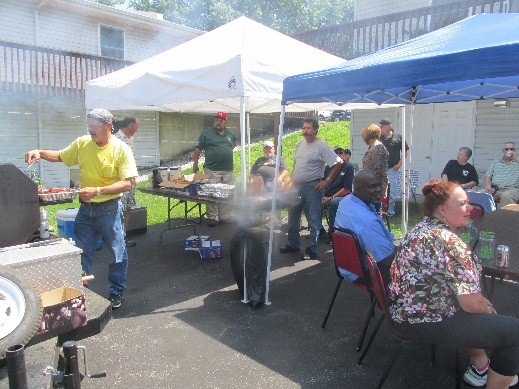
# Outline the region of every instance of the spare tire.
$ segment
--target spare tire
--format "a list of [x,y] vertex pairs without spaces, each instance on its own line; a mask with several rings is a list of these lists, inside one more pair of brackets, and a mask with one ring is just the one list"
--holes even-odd
[[42,317],[42,307],[40,295],[30,283],[22,277],[15,271],[4,266],[0,266],[0,359],[4,359],[6,355],[6,349],[11,346],[18,344],[24,345],[30,341],[39,328]]
[[247,300],[255,307],[264,304],[265,296],[267,260],[265,253],[264,247],[260,238],[251,232],[243,230],[235,235],[231,241],[230,248],[232,271],[242,298],[244,295],[244,261],[246,264]]

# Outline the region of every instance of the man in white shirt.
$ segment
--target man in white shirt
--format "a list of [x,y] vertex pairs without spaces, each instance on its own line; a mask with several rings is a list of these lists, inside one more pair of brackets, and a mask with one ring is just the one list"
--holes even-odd
[[[134,136],[138,129],[139,123],[137,118],[133,116],[129,116],[124,118],[122,126],[120,130],[114,135],[128,145],[131,149],[135,158],[135,149]],[[135,206],[135,189],[136,183],[133,179],[130,191],[122,193],[122,202],[124,213],[124,221],[125,233],[127,230],[129,225],[130,215],[130,211],[133,206]],[[136,245],[135,241],[127,239],[126,234],[125,237],[126,247],[132,247]]]

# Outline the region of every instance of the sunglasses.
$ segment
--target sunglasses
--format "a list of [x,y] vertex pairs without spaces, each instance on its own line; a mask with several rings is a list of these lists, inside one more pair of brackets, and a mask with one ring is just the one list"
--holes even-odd
[[504,148],[504,150],[509,151],[515,151],[515,148]]

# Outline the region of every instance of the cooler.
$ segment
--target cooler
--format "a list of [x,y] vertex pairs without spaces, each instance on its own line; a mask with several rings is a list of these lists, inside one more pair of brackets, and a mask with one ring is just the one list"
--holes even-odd
[[[57,211],[56,214],[56,220],[58,231],[58,236],[63,238],[70,239],[75,241],[74,230],[75,219],[79,208],[69,208],[69,209]],[[103,245],[101,236],[96,248],[101,249]]]

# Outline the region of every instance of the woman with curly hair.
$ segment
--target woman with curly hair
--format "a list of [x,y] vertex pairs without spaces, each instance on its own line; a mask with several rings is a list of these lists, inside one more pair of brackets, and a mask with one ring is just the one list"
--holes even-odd
[[[459,346],[468,346],[470,364],[463,379],[472,386],[485,386],[489,388],[507,388],[517,383],[517,373],[519,369],[519,318],[497,314],[491,303],[482,295],[480,283],[481,263],[471,250],[457,235],[458,228],[469,224],[471,208],[466,193],[457,183],[431,180],[421,189],[424,196],[423,210],[424,218],[405,235],[400,248],[391,266],[391,282],[389,288],[389,298],[391,318],[397,330],[411,339],[431,343],[441,343]],[[484,349],[491,350],[490,361]]]
[[[380,178],[382,186],[382,192],[385,197],[387,189],[388,183],[387,173],[388,159],[389,154],[387,150],[380,140],[381,134],[381,130],[379,126],[375,124],[369,124],[363,128],[360,135],[363,140],[368,146],[368,150],[362,160],[362,168],[372,171]],[[374,205],[378,213],[380,210],[380,203]]]

